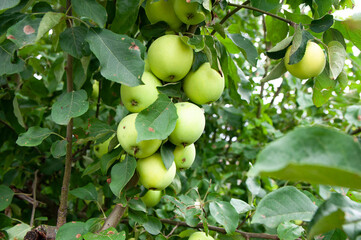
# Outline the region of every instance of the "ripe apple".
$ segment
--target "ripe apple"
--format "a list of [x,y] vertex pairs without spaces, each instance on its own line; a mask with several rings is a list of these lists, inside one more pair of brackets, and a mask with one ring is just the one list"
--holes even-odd
[[174,162],[168,170],[167,170],[159,153],[156,153],[148,157],[139,159],[138,159],[136,168],[139,175],[139,181],[145,188],[155,190],[162,190],[172,183],[176,173],[176,167]]
[[195,232],[192,234],[191,235],[188,240],[214,240],[214,238],[209,235],[207,236],[205,232]]
[[290,65],[289,62],[291,49],[291,45],[287,50],[284,59],[286,69],[294,76],[301,79],[306,79],[317,76],[322,72],[325,66],[326,62],[325,55],[321,47],[317,44],[311,41],[309,41],[306,46],[305,54],[302,59],[298,63]]
[[206,62],[201,65],[195,72],[190,72],[184,80],[183,87],[184,91],[191,101],[195,103],[200,105],[210,103],[215,101],[219,99],[223,92],[225,85],[225,81],[223,77],[214,69],[212,69],[210,63]]
[[146,2],[145,11],[148,18],[151,23],[154,24],[158,22],[163,21],[167,23],[172,30],[177,31],[178,31],[182,24],[183,24],[181,20],[177,17],[174,11],[173,4],[173,0],[147,0]]
[[158,94],[157,86],[162,86],[161,82],[150,72],[144,72],[142,76],[142,82],[145,84],[132,87],[121,84],[121,99],[123,103],[127,110],[131,112],[139,112],[146,108],[156,101]]
[[135,121],[138,113],[133,113],[128,115],[121,120],[118,126],[117,131],[117,136],[119,143],[126,152],[133,156],[137,158],[144,158],[149,156],[156,152],[160,146],[162,141],[157,139],[151,140],[146,140],[137,142],[137,133],[135,125]]
[[202,6],[201,5],[195,2],[190,3],[192,2],[185,0],[174,0],[174,10],[177,17],[184,23],[190,25],[195,25],[200,23],[205,20],[205,15],[203,11],[202,11],[198,9]]
[[141,199],[147,207],[153,207],[159,203],[161,199],[162,195],[162,191],[158,190],[151,190],[151,189],[146,192],[146,193]]
[[108,150],[110,142],[114,136],[113,134],[111,137],[102,143],[98,144],[94,146],[94,152],[96,156],[100,159],[101,157],[107,153],[108,153]]
[[176,146],[176,147],[173,153],[174,153],[174,161],[176,165],[177,169],[188,169],[193,163],[195,159],[196,153],[195,147],[193,143],[188,146],[185,146],[185,147],[181,145]]
[[185,77],[189,71],[192,65],[193,61],[193,52],[192,48],[184,43],[179,36],[175,35],[165,35],[160,37],[153,42],[149,48],[148,53],[148,60],[150,68],[154,75],[164,81],[169,82],[175,82]]
[[175,145],[181,145],[186,146],[191,144],[198,140],[198,138],[202,135],[205,125],[205,118],[203,110],[196,105],[192,103],[186,102],[175,103],[178,117],[175,128],[169,137],[169,141]]

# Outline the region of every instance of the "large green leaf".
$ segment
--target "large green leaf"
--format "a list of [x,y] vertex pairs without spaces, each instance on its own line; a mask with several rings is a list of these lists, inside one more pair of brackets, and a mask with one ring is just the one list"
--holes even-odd
[[44,139],[48,137],[52,132],[47,128],[42,128],[38,126],[33,126],[35,127],[30,127],[27,131],[27,132],[20,134],[16,142],[19,146],[25,146],[29,147],[36,146],[40,145]]
[[138,13],[140,5],[141,0],[118,0],[116,3],[116,14],[114,19],[112,23],[111,30],[118,33],[126,33],[132,26],[135,22],[138,16]]
[[37,18],[28,16],[8,29],[7,34],[7,38],[14,42],[18,47],[22,47],[31,44],[35,43],[37,38],[39,25],[41,21],[41,18]]
[[147,232],[153,235],[157,235],[159,234],[161,229],[162,229],[162,224],[158,218],[151,216],[149,218],[148,216],[148,221],[143,224],[143,226]]
[[135,124],[138,135],[137,136],[137,141],[149,140],[154,139],[165,139],[171,134],[175,127],[178,118],[176,109],[174,105],[171,100],[167,96],[163,94],[159,94],[158,99],[152,104],[147,108],[140,112],[137,116]]
[[125,35],[120,35],[104,29],[91,29],[86,39],[89,42],[91,50],[99,60],[101,65],[101,74],[107,79],[130,86],[136,86],[142,84],[140,80],[144,70],[144,62],[141,57],[144,54],[145,48],[142,43]]
[[66,14],[61,13],[51,12],[47,12],[42,18],[39,26],[37,35],[36,40],[37,41],[46,33],[58,24],[59,24],[62,19],[65,15]]
[[3,0],[5,1],[0,1],[0,11],[3,10],[14,7],[15,6],[18,4],[19,4],[20,0]]
[[238,214],[236,210],[230,203],[223,201],[215,201],[210,203],[209,207],[211,215],[214,217],[217,222],[223,226],[228,234],[233,233],[236,229],[238,225],[239,218]]
[[56,240],[76,240],[83,239],[83,235],[87,232],[86,225],[84,222],[69,222],[60,227],[56,235]]
[[309,225],[308,237],[312,240],[313,236],[333,230],[337,228],[342,228],[346,233],[351,240],[356,239],[356,237],[361,235],[361,204],[357,203],[342,195],[338,193],[333,193],[330,198],[323,203],[318,209]]
[[28,224],[22,223],[20,223],[6,230],[9,236],[9,240],[22,239],[24,238],[27,232],[31,230],[31,228]]
[[294,187],[288,186],[279,189],[268,194],[263,198],[261,200],[258,205],[255,213],[252,219],[252,223],[260,223],[265,225],[270,228],[275,228],[281,223],[285,221],[298,220],[309,221],[312,217],[317,208],[307,196]]
[[322,19],[313,20],[310,25],[310,28],[312,31],[317,33],[324,32],[330,28],[333,24],[333,16],[328,14],[321,18]]
[[343,21],[335,21],[335,28],[341,32],[344,37],[352,42],[357,48],[361,50],[361,35],[360,20],[356,20],[351,18],[352,19],[350,19]]
[[51,116],[54,122],[61,125],[67,125],[71,118],[79,117],[88,111],[89,106],[89,102],[87,100],[87,94],[85,90],[75,91],[66,93],[60,96],[56,102],[52,106]]
[[[267,15],[265,18],[267,33],[266,35],[268,40],[274,45],[286,38],[289,30],[289,27],[287,23],[283,21],[277,19],[273,17]],[[281,17],[283,16],[282,14]]]
[[111,174],[111,182],[109,186],[113,193],[118,197],[119,197],[122,190],[126,184],[127,184],[134,174],[136,167],[136,161],[134,157],[127,155],[125,159],[122,162],[118,163],[112,167]]
[[23,71],[25,68],[25,64],[23,60],[19,59],[14,60],[14,52],[15,52],[17,48],[15,44],[8,40],[5,40],[0,46],[0,60],[1,58],[0,65],[0,75],[17,73]]
[[89,183],[89,184],[83,187],[77,188],[70,191],[70,195],[71,194],[81,199],[86,200],[90,200],[97,201],[98,197],[98,194],[95,187],[92,183]]
[[257,50],[254,46],[252,42],[248,39],[239,34],[228,34],[228,37],[232,40],[234,44],[238,46],[245,57],[250,64],[255,65],[257,64],[258,54]]
[[318,184],[341,186],[355,188],[360,188],[361,184],[361,163],[360,159],[361,153],[361,147],[359,143],[354,141],[353,137],[328,127],[320,126],[310,126],[306,127],[299,127],[277,140],[269,144],[265,149],[261,151],[253,168],[250,170],[249,175],[255,175],[259,174],[272,177],[294,181],[303,181]]
[[347,54],[345,49],[343,45],[340,42],[336,41],[332,41],[328,43],[328,56],[330,68],[330,77],[332,80],[336,79],[343,70]]
[[91,19],[101,27],[104,27],[105,23],[106,23],[107,15],[105,8],[101,5],[95,0],[72,0],[72,6],[74,10],[78,15]]
[[13,197],[14,196],[14,192],[8,187],[4,185],[0,185],[0,211],[2,211],[10,205]]
[[87,36],[88,30],[86,27],[81,26],[77,26],[75,27],[67,28],[65,31],[60,34],[59,39],[59,43],[62,50],[68,53],[74,57],[76,58],[80,58],[84,56],[86,56],[90,54],[89,45],[85,40],[86,36]]

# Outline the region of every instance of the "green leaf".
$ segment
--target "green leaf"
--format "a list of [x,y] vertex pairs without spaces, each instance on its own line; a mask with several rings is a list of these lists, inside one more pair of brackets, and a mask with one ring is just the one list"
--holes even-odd
[[42,128],[38,126],[34,126],[36,127],[30,127],[27,132],[20,134],[16,142],[19,146],[24,146],[31,147],[40,145],[44,139],[46,139],[52,132],[47,128]]
[[1,1],[0,4],[0,11],[3,10],[10,8],[12,8],[19,4],[20,0],[4,0],[6,1]]
[[144,53],[145,49],[142,43],[125,35],[120,35],[104,29],[91,29],[86,39],[90,43],[90,48],[97,58],[99,59],[101,67],[101,74],[109,80],[131,86],[136,86],[141,84],[140,80],[144,70],[144,62],[141,57]]
[[137,141],[139,142],[144,140],[159,139],[163,140],[167,138],[171,134],[175,127],[178,116],[177,117],[176,109],[174,105],[171,100],[167,96],[163,94],[159,94],[157,100],[147,108],[143,110],[137,115],[135,124],[138,135],[137,136]]
[[307,44],[309,40],[313,39],[313,36],[308,32],[304,30],[302,30],[296,31],[301,28],[297,28],[295,32],[295,34],[293,40],[290,54],[289,63],[290,65],[298,63],[303,57],[305,53]]
[[13,197],[14,196],[14,192],[8,187],[4,185],[0,185],[0,211],[2,211],[10,205]]
[[84,240],[124,240],[126,239],[126,235],[124,231],[123,231],[119,233],[118,232],[114,227],[112,227],[98,233],[93,233],[89,232],[84,235]]
[[342,195],[337,193],[332,193],[331,197],[322,204],[318,209],[309,225],[308,238],[312,240],[313,236],[333,230],[337,228],[342,228],[346,233],[350,239],[354,239],[361,234],[361,204],[357,203]]
[[[278,0],[251,0],[251,5],[256,8],[266,11],[274,10],[275,9],[280,7],[281,5]],[[255,12],[254,11],[254,15],[257,16],[261,15],[261,13]]]
[[333,24],[333,16],[328,14],[323,17],[319,19],[311,21],[310,28],[313,32],[318,33],[324,32],[330,28]]
[[[82,177],[84,177],[84,176],[92,174],[96,172],[101,169],[100,161],[94,161],[85,168],[82,174]],[[87,159],[91,160],[92,159],[85,156],[83,156],[84,159],[89,160]]]
[[254,175],[261,174],[265,176],[273,177],[293,181],[304,181],[316,184],[322,184],[334,186],[341,186],[353,188],[360,188],[361,184],[361,162],[359,161],[361,154],[361,147],[359,143],[354,141],[353,137],[331,128],[320,126],[309,126],[307,127],[299,127],[266,146],[259,154],[254,167],[250,170],[249,175]]
[[16,61],[13,61],[14,52],[15,52],[17,48],[15,44],[8,40],[5,40],[0,46],[0,60],[1,58],[0,65],[0,76],[6,74],[10,75],[11,74],[18,73],[24,70],[25,69],[25,65],[24,61],[20,59],[16,59]]
[[107,153],[101,157],[100,164],[101,170],[103,175],[107,175],[106,174],[109,168],[116,160],[120,158],[120,154],[121,154],[123,150],[120,146],[109,153]]
[[183,36],[181,37],[182,41],[196,51],[194,52],[199,52],[203,50],[205,46],[205,40],[203,35],[196,35],[192,37]]
[[148,219],[148,221],[143,224],[143,226],[147,232],[151,234],[152,235],[158,235],[160,232],[162,228],[162,224],[158,218],[151,216],[149,216]]
[[54,122],[61,125],[67,125],[71,118],[79,117],[88,111],[89,106],[89,102],[87,100],[87,94],[85,90],[78,90],[80,91],[75,91],[62,94],[58,99],[52,106],[51,116]]
[[343,36],[341,32],[336,29],[332,28],[331,28],[324,32],[323,37],[323,42],[328,45],[331,41],[337,41],[341,43],[344,47],[346,50],[346,44]]
[[27,232],[31,230],[31,228],[28,224],[22,223],[16,225],[11,228],[10,228],[5,231],[7,232],[9,236],[9,240],[22,239],[24,238]]
[[[3,228],[12,226],[12,219],[5,215],[6,214],[0,213],[0,229],[5,229]],[[1,185],[0,188],[1,190]]]
[[45,34],[51,29],[61,22],[62,18],[66,15],[62,13],[51,12],[47,12],[43,17],[39,25],[37,36],[35,41],[37,41]]
[[283,222],[285,223],[281,223],[277,228],[277,234],[280,239],[281,240],[291,240],[298,239],[302,234],[305,230],[300,226],[297,225],[290,222]]
[[361,28],[357,27],[358,25],[359,27],[360,22],[359,20],[355,20],[351,18],[352,19],[350,19],[343,21],[335,21],[335,23],[334,28],[340,31],[343,36],[347,39],[351,41],[360,51],[361,49]]
[[272,48],[267,52],[266,51],[267,56],[273,59],[279,59],[284,57],[288,47],[289,47],[292,42],[293,38],[293,36],[286,38],[278,43]]
[[271,71],[268,75],[261,80],[262,83],[267,82],[281,77],[287,70],[285,66],[284,60],[282,59]]
[[18,47],[21,47],[32,44],[36,42],[37,34],[40,22],[41,22],[41,18],[35,18],[28,16],[8,29],[7,34],[7,38],[14,42]]
[[238,46],[245,57],[250,64],[255,66],[257,63],[258,54],[257,50],[254,46],[252,42],[248,39],[239,34],[228,34],[228,36],[233,42],[235,44]]
[[83,222],[69,222],[60,227],[56,235],[56,240],[79,240],[83,239],[83,236],[87,231],[85,227],[85,223]]
[[90,120],[89,125],[89,135],[95,137],[104,136],[104,141],[97,141],[97,143],[102,142],[103,142],[111,137],[115,132],[110,125],[96,118],[94,118]]
[[166,143],[162,144],[161,148],[160,149],[161,157],[164,164],[167,170],[168,169],[172,166],[172,165],[174,161],[174,155],[175,145],[174,145],[167,141]]
[[129,207],[134,210],[137,211],[141,211],[145,213],[147,213],[147,208],[143,201],[140,199],[131,199],[129,202]]
[[60,34],[59,38],[59,42],[61,49],[76,58],[81,58],[84,56],[90,55],[89,44],[85,41],[86,35],[87,37],[88,30],[86,27],[82,26],[78,26],[74,27],[68,28]]
[[181,86],[182,86],[181,82],[177,82],[175,83],[168,83],[161,86],[158,86],[157,89],[159,92],[164,94],[168,96],[169,97],[181,97]]
[[281,223],[285,221],[298,220],[309,221],[312,217],[317,208],[307,196],[300,191],[294,187],[287,186],[276,190],[268,194],[263,198],[261,200],[258,205],[255,213],[252,219],[252,224],[257,223],[263,224],[270,228],[275,228]]
[[111,174],[111,182],[109,186],[113,193],[118,197],[119,197],[122,190],[126,184],[127,184],[134,174],[136,167],[136,161],[134,157],[127,155],[125,159],[120,163],[118,163],[112,167]]
[[341,43],[337,41],[330,41],[328,45],[328,54],[330,70],[330,76],[332,80],[336,79],[343,70],[347,54],[345,49]]
[[346,110],[345,117],[347,121],[351,124],[355,125],[357,127],[361,126],[361,105],[351,105],[353,106],[348,106]]
[[[277,19],[273,17],[267,15],[265,18],[267,33],[266,35],[268,40],[274,45],[286,38],[289,31],[289,27],[287,23],[283,21]],[[279,13],[277,14],[280,15],[283,17],[283,14]]]
[[116,2],[116,14],[111,26],[111,30],[114,32],[121,33],[125,33],[132,27],[136,20],[138,16],[139,6],[140,8],[140,0],[131,0],[133,1],[125,0],[120,0]]
[[253,209],[254,208],[247,203],[239,199],[232,198],[230,202],[231,204],[236,210],[238,214],[245,213]]
[[54,158],[59,158],[66,155],[66,151],[67,141],[65,140],[59,140],[55,142],[54,142],[51,147],[50,151]]
[[96,23],[101,27],[104,27],[105,24],[107,19],[107,14],[105,8],[101,5],[95,0],[72,0],[72,6],[74,10],[79,16],[88,18],[92,20]]
[[233,233],[236,229],[238,225],[239,219],[239,218],[238,214],[236,210],[230,203],[222,201],[214,201],[216,202],[211,202],[209,206],[210,212],[217,222],[223,226],[228,234]]
[[347,235],[340,229],[337,229],[330,231],[324,234],[319,235],[322,239],[323,240],[345,240],[347,239]]
[[332,8],[333,0],[314,0],[312,3],[312,8],[317,12],[319,17],[321,17],[323,16],[331,10],[332,10]]
[[97,201],[98,197],[98,194],[95,187],[92,183],[89,183],[89,184],[83,187],[77,188],[70,191],[70,193],[78,198],[85,200],[88,200]]
[[331,79],[329,76],[327,69],[325,67],[325,69],[319,76],[315,77],[314,82],[313,93],[312,100],[316,107],[319,107],[326,103],[331,96],[335,86],[336,86],[336,81]]

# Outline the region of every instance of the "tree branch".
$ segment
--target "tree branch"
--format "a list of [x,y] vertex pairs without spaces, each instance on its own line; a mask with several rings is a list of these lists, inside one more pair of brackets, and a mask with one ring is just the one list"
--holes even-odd
[[[66,223],[67,209],[68,196],[70,181],[71,174],[72,156],[72,139],[73,119],[70,120],[67,126],[67,136],[66,134],[67,143],[66,154],[65,167],[62,186],[61,190],[60,203],[59,210],[58,208],[57,228],[59,228]],[[67,78],[67,92],[73,92],[73,57],[68,53],[67,60],[66,72]],[[72,15],[71,0],[67,0],[67,15],[70,16]],[[67,27],[70,28],[72,24],[72,20],[68,19],[67,22]]]
[[228,5],[231,6],[239,8],[239,7],[255,11],[259,12],[263,14],[265,14],[277,19],[285,22],[289,24],[290,26],[295,27],[297,24],[294,22],[285,18],[281,17],[277,15],[260,9],[247,5],[242,4],[238,4],[230,3],[229,1]]

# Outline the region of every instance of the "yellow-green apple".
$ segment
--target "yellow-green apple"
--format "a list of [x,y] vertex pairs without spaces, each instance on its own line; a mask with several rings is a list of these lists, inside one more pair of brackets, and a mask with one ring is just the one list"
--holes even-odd
[[193,143],[187,146],[179,145],[175,147],[174,154],[174,161],[176,165],[177,169],[188,169],[193,163],[195,159],[196,153],[195,147]]
[[178,31],[182,24],[183,24],[181,20],[177,17],[174,11],[173,4],[173,0],[147,0],[146,2],[145,11],[147,16],[149,20],[152,24],[162,21],[166,22],[172,30],[177,31]]
[[174,0],[174,10],[177,17],[184,23],[190,25],[195,25],[200,23],[205,20],[205,15],[203,11],[201,10],[201,6],[199,3],[195,2],[191,2],[188,0]]
[[114,136],[113,134],[112,137],[111,137],[102,143],[98,144],[94,146],[94,152],[96,156],[100,159],[101,157],[107,153],[108,153],[108,150],[110,142]]
[[188,240],[214,240],[214,238],[209,235],[207,236],[205,232],[195,232],[192,234],[191,235]]
[[306,79],[317,76],[323,71],[326,63],[325,55],[321,47],[317,44],[311,41],[309,41],[306,46],[305,54],[299,62],[295,64],[290,65],[289,62],[291,50],[291,46],[289,46],[286,52],[284,59],[286,69],[294,76],[301,79]]
[[196,105],[192,103],[188,102],[180,102],[175,104],[176,109],[178,117],[175,128],[169,136],[169,141],[175,145],[181,145],[186,146],[191,144],[198,140],[198,138],[202,135],[205,125],[205,118],[203,110]]
[[215,101],[219,99],[223,92],[225,85],[225,81],[219,72],[214,69],[212,69],[210,63],[206,62],[201,65],[195,72],[191,72],[185,77],[183,85],[183,89],[186,94],[192,102],[200,105],[210,103]]
[[95,99],[97,99],[99,95],[99,81],[95,80],[94,81],[92,85],[92,94],[91,96]]
[[192,65],[193,61],[193,52],[192,48],[183,42],[179,36],[175,35],[165,35],[160,37],[153,42],[149,48],[148,53],[148,60],[150,68],[154,75],[160,79],[169,82],[175,82],[180,80],[186,76],[190,69]]
[[141,199],[147,207],[153,207],[159,203],[161,199],[162,195],[162,191],[158,190],[153,190],[149,189],[143,197],[141,197]]
[[139,175],[139,181],[145,188],[155,190],[162,190],[171,184],[175,176],[176,172],[176,167],[174,161],[168,170],[167,170],[159,153],[156,153],[148,157],[139,159],[138,159],[136,168]]
[[146,108],[156,101],[158,94],[157,86],[162,86],[161,82],[150,72],[144,72],[142,76],[142,82],[145,84],[132,87],[121,84],[121,98],[122,102],[127,109],[131,112],[139,112]]
[[128,115],[121,120],[118,126],[117,131],[117,136],[119,143],[126,152],[133,156],[137,158],[144,158],[149,156],[156,152],[160,146],[162,141],[158,139],[150,140],[144,140],[137,143],[137,138],[138,134],[135,125],[136,118],[139,113],[133,113]]

